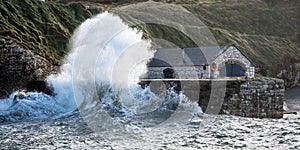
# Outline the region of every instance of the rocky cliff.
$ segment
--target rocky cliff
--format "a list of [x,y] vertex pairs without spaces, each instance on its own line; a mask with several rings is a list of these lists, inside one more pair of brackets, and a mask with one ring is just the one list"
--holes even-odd
[[68,52],[67,44],[74,29],[82,22],[93,15],[90,11],[85,9],[83,5],[79,3],[65,5],[57,3],[44,2],[37,0],[24,0],[20,1],[16,0],[12,0],[8,1],[0,1],[0,82],[0,98],[8,96],[12,92],[19,89],[42,91],[51,95],[51,91],[48,89],[43,81],[49,74],[57,72],[63,58]]
[[285,85],[288,89],[289,88],[297,86],[300,86],[300,63],[293,63],[293,64],[285,66],[284,69],[281,70],[277,75],[277,77],[283,79],[285,81]]
[[[53,65],[52,62],[41,56],[35,54],[30,50],[25,49],[17,44],[16,42],[10,39],[0,39],[0,88],[1,86],[0,93],[1,96],[6,96],[10,94],[14,91],[20,89],[29,89],[31,83],[33,82],[42,81],[50,74],[57,70],[58,66]],[[38,89],[44,92],[50,94],[46,89]]]

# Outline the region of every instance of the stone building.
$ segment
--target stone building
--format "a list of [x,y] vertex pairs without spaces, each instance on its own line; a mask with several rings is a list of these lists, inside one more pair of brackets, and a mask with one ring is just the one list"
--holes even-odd
[[208,79],[221,78],[244,77],[253,78],[255,74],[255,69],[252,63],[248,60],[246,56],[241,53],[235,45],[228,46],[212,46],[198,47],[176,48],[169,48],[157,49],[153,57],[148,64],[148,73],[142,78],[151,79]]

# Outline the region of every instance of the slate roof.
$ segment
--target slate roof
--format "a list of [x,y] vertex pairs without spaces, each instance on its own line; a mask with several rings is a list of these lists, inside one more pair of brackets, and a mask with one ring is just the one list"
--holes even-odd
[[209,64],[211,60],[217,56],[224,51],[227,47],[228,46],[205,46],[201,47],[197,47],[177,48],[167,48],[157,49],[153,57],[148,64],[148,67],[171,67],[190,66],[198,66],[202,65]]

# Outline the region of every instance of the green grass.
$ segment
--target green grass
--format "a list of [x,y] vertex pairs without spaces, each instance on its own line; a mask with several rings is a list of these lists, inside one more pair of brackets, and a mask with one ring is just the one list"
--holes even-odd
[[[298,0],[281,1],[265,0],[242,0],[238,1],[232,0],[160,0],[160,2],[171,4],[175,6],[181,6],[189,11],[203,22],[214,36],[219,44],[234,44],[259,68],[262,75],[275,77],[279,71],[288,68],[287,66],[296,62],[300,62],[300,40],[299,25],[300,15],[299,11],[300,1]],[[138,16],[146,16],[155,19],[160,19],[155,16],[142,11],[136,11],[134,16],[130,16],[119,12],[118,8],[146,0],[128,0],[124,1],[116,0],[112,1],[98,0],[91,0],[81,1],[83,5],[78,3],[78,0],[60,0],[67,4],[50,2],[46,3],[35,0],[0,0],[0,37],[9,37],[14,39],[20,44],[36,53],[52,60],[56,63],[60,62],[67,52],[67,43],[74,29],[87,18],[93,15],[91,12],[86,10],[84,6],[95,2],[99,4],[99,8],[116,12],[120,14],[124,22],[137,28],[143,31],[144,38],[157,39],[163,39],[172,43],[178,46],[193,46],[197,44],[194,41],[183,33],[178,30],[183,25],[176,21],[171,22],[178,28],[172,28],[164,25],[152,23],[145,24],[138,20]],[[189,27],[201,33],[197,38],[202,40],[198,44],[209,44],[210,39],[206,39],[207,34],[203,26],[196,26],[190,25]],[[167,44],[161,44],[167,47]]]
[[25,48],[31,50],[37,54],[49,59],[55,64],[59,64],[64,56],[68,52],[67,47],[68,41],[74,29],[82,22],[87,18],[91,16],[91,13],[84,9],[84,6],[80,4],[71,4],[67,5],[56,3],[47,3],[36,0],[0,0],[0,32],[1,30],[0,37],[3,38],[10,38],[14,40],[19,44]]
[[[195,1],[189,0],[163,0],[163,2],[179,5],[185,8],[198,18],[205,23],[220,45],[227,44],[234,44],[253,62],[256,67],[260,68],[260,74],[267,76],[271,76],[275,77],[281,70],[289,68],[289,66],[300,61],[300,47],[299,34],[300,24],[299,26],[300,15],[299,11],[300,1],[292,0],[286,2],[267,0],[236,1],[232,0],[199,0]],[[157,38],[166,40],[176,44],[178,46],[192,46],[196,44],[181,33],[171,29],[162,25],[143,24],[136,27],[144,31],[145,37],[150,38]],[[123,20],[129,24],[137,23],[136,19],[140,14],[149,17],[154,17],[143,12],[136,11],[134,14],[135,17],[123,15]],[[201,29],[199,26],[199,33],[201,33]],[[205,37],[198,36],[204,39]],[[172,16],[171,12],[169,16]]]

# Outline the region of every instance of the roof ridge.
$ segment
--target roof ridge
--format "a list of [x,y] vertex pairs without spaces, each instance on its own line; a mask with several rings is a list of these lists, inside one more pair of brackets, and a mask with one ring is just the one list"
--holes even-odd
[[159,48],[156,49],[178,49],[176,48],[180,49],[193,48],[198,48],[213,47],[227,47],[233,44],[227,45],[229,44],[223,44],[221,45],[213,45],[199,46],[194,46],[180,47],[173,47]]

